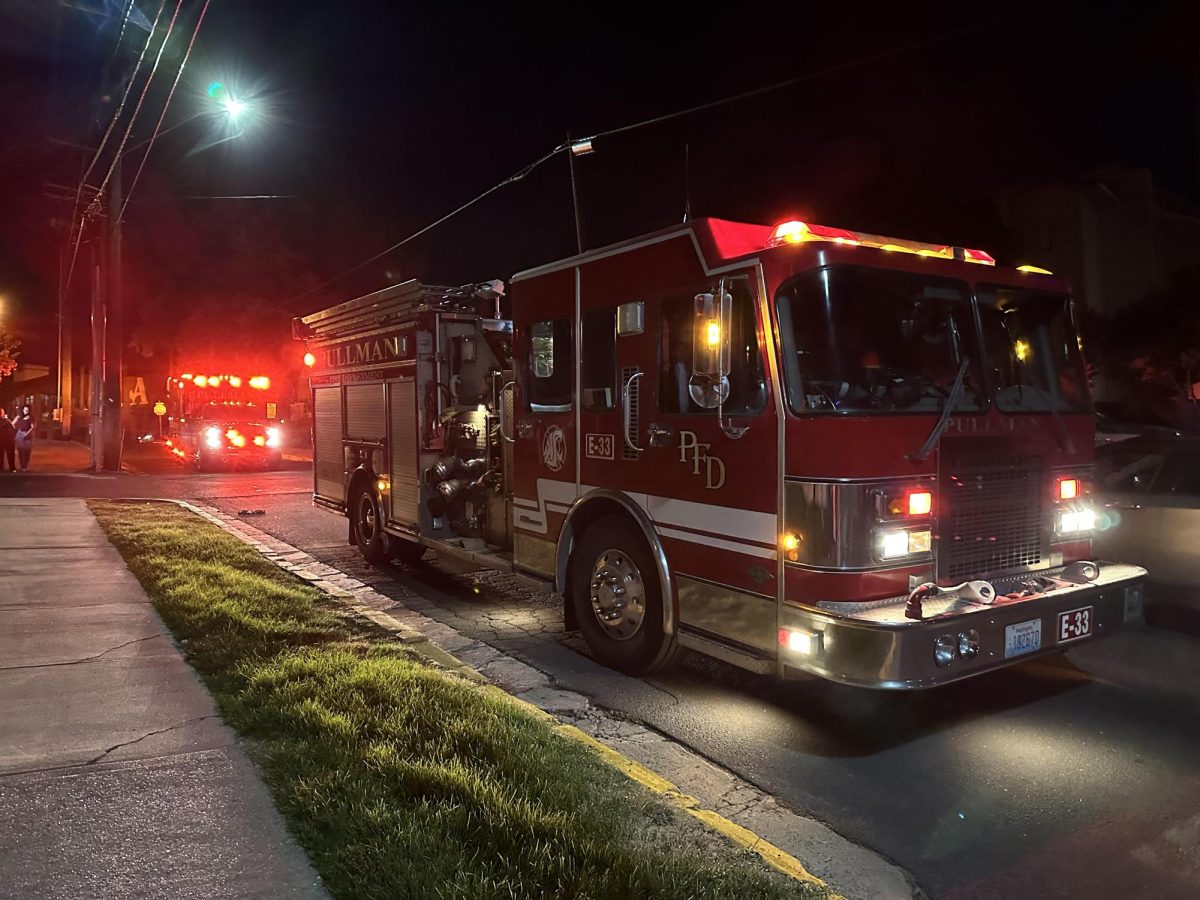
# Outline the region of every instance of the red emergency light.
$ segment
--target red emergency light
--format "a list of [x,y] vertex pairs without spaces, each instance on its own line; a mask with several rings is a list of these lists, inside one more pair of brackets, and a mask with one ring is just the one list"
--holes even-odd
[[797,221],[788,221],[777,226],[768,245],[773,246],[811,241],[828,241],[856,245],[860,242],[857,234],[851,231]]

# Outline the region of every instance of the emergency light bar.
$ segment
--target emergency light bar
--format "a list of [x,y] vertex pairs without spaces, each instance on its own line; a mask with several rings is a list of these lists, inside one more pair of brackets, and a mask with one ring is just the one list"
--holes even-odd
[[995,259],[983,250],[940,245],[857,232],[793,220],[782,223],[775,228],[766,246],[775,247],[816,241],[867,247],[886,251],[907,253],[925,257],[936,257],[992,266],[996,265]]
[[[207,376],[202,374],[194,375],[189,373],[181,375],[178,381],[179,386],[182,387],[184,382],[189,382],[199,388],[220,388],[223,382],[232,388],[237,389],[241,388],[245,380],[241,376],[233,375],[213,375]],[[257,390],[269,390],[272,382],[268,376],[260,375],[249,378],[247,382],[250,388]]]

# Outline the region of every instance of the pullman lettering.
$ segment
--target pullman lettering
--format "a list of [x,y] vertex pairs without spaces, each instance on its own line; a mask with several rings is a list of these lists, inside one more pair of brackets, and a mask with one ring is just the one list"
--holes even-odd
[[406,358],[408,349],[408,335],[368,339],[325,349],[325,364],[327,368],[338,368],[401,360]]

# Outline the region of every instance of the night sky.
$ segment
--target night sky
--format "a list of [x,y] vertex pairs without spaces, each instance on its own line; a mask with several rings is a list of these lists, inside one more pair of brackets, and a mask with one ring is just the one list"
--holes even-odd
[[[685,203],[684,146],[689,144],[692,213],[768,223],[792,215],[847,228],[991,248],[1006,260],[993,197],[1006,186],[1077,177],[1104,164],[1150,167],[1160,187],[1199,202],[1197,128],[1200,22],[1195,2],[1125,3],[727,4],[705,14],[703,4],[490,4],[213,0],[166,126],[206,109],[204,88],[218,78],[251,104],[255,113],[241,138],[204,149],[215,133],[204,118],[181,126],[157,143],[126,214],[126,256],[131,286],[171,284],[181,300],[194,290],[253,292],[294,315],[412,275],[437,284],[500,277],[575,251],[568,164],[562,154],[429,235],[319,292],[294,299],[525,167],[571,134],[582,137],[801,75],[834,71],[751,99],[595,141],[596,154],[577,160],[585,244],[593,247],[679,222]],[[48,138],[95,145],[102,116],[101,69],[114,44],[123,0],[0,0],[0,291],[32,357],[44,358],[53,329],[59,256],[71,207],[47,184],[76,185],[84,153]],[[148,137],[164,96],[152,90],[130,142]],[[174,42],[161,62],[164,87],[175,73],[182,44]],[[185,0],[178,29],[189,34],[203,0]],[[289,195],[267,200],[196,199],[239,194]],[[123,60],[146,35],[133,24]],[[136,0],[139,16],[154,16],[156,0]]]

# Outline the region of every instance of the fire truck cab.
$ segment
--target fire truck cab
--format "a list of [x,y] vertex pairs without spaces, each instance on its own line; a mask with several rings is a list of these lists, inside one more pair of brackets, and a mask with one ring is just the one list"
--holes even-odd
[[775,227],[702,219],[520,273],[511,282],[511,319],[501,318],[501,282],[445,289],[410,281],[296,320],[293,332],[309,349],[314,427],[314,501],[350,518],[350,536],[370,559],[416,559],[429,547],[468,564],[511,571],[563,593],[566,625],[580,630],[597,659],[624,672],[642,673],[667,664],[685,647],[761,673],[807,673],[874,688],[924,688],[967,677],[1121,630],[1141,617],[1143,569],[1093,560],[1090,535],[1110,523],[1088,500],[1094,425],[1069,287],[1046,272],[998,268],[987,253],[793,222]]

